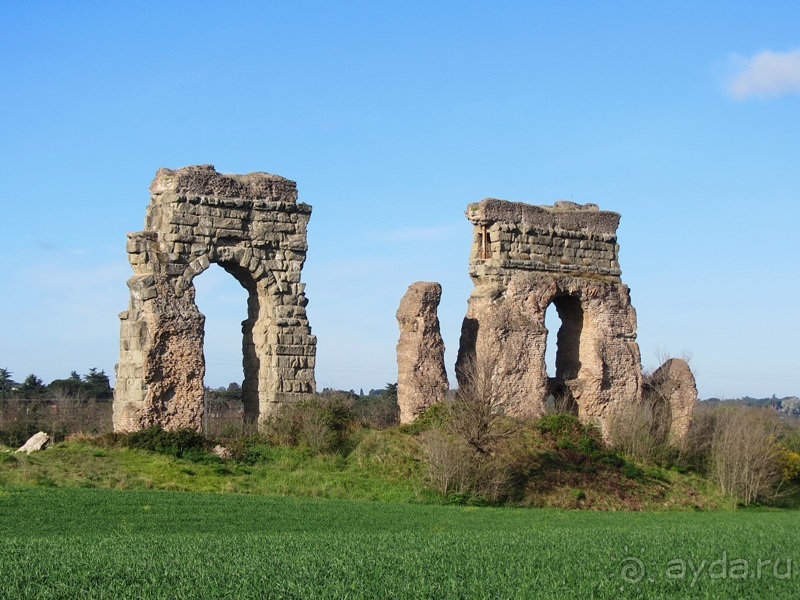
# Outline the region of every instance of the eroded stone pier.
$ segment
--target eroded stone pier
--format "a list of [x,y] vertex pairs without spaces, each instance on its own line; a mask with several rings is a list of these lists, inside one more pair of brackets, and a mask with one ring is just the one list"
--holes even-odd
[[433,282],[416,282],[410,286],[401,301],[396,314],[400,331],[400,335],[397,347],[398,377],[398,401],[401,423],[410,423],[426,408],[431,405],[446,399],[449,389],[444,359],[445,348],[440,331],[437,309],[441,298],[442,289],[440,284]]

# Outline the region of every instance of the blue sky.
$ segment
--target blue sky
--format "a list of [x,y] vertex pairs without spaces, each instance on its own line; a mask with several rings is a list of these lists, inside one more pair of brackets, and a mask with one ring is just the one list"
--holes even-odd
[[[397,305],[408,285],[419,280],[441,281],[444,291],[439,313],[451,371],[470,288],[467,266],[471,229],[463,214],[466,204],[489,196],[544,205],[564,198],[620,212],[621,267],[637,311],[644,366],[655,367],[658,351],[691,355],[702,398],[800,394],[800,344],[798,238],[800,227],[800,2],[781,2],[270,2],[49,2],[6,0],[0,6],[0,168],[3,190],[0,248],[0,363],[19,380],[32,371],[47,381],[98,366],[111,374],[118,359],[119,312],[127,307],[125,232],[142,230],[149,185],[157,168],[212,163],[222,172],[268,171],[297,181],[301,200],[313,205],[306,268],[309,319],[318,338],[317,387],[374,388],[396,380]],[[218,268],[196,279],[199,306],[207,316],[208,385],[241,380],[240,321],[245,318],[245,292]]]

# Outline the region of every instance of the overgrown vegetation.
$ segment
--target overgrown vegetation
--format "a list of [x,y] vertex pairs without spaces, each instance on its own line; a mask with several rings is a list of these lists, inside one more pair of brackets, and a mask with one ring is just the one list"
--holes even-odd
[[14,381],[11,372],[5,368],[0,368],[0,444],[16,447],[20,446],[32,435],[39,431],[46,431],[53,439],[60,440],[70,434],[79,433],[98,434],[111,430],[111,404],[112,390],[108,377],[103,370],[92,368],[83,377],[74,370],[67,379],[57,379],[46,385],[34,374],[28,375],[21,384]]
[[[607,446],[598,428],[582,422],[571,412],[560,412],[558,401],[544,417],[527,421],[507,417],[492,404],[484,381],[479,376],[462,387],[454,399],[432,406],[410,425],[396,426],[396,387],[359,394],[329,390],[295,404],[283,405],[259,426],[233,419],[204,436],[190,430],[167,431],[151,428],[125,435],[110,433],[110,404],[76,395],[54,401],[6,399],[0,404],[0,444],[15,448],[40,429],[60,440],[72,434],[72,442],[36,456],[1,455],[0,482],[4,484],[218,490],[343,497],[402,498],[408,501],[437,500],[449,503],[611,509],[678,507],[707,508],[743,504],[796,501],[800,478],[800,433],[771,411],[739,406],[716,408],[698,406],[687,435],[678,443],[669,437],[671,415],[649,398],[616,414],[607,427],[614,446]],[[236,403],[238,390],[230,386],[216,391],[215,402]],[[158,476],[146,465],[148,453],[160,453]],[[224,460],[210,453],[216,443],[225,446],[233,457]]]
[[353,404],[349,397],[338,395],[314,396],[296,403],[283,405],[269,417],[266,423],[265,434],[268,439],[278,445],[305,447],[313,453],[344,451],[348,449],[356,423],[355,415],[352,410]]
[[150,427],[124,435],[115,436],[119,444],[124,447],[140,449],[172,456],[179,458],[188,457],[194,457],[208,450],[211,444],[209,440],[202,435],[191,429],[164,430],[159,427]]
[[61,441],[71,434],[81,433],[86,434],[101,434],[111,430],[112,402],[79,396],[66,397],[56,400],[44,398],[34,399],[11,398],[0,401],[0,444],[16,448],[24,444],[27,439],[38,431],[45,431],[55,440]]
[[641,404],[631,405],[617,412],[610,421],[609,428],[615,447],[628,458],[642,464],[695,472],[709,479],[725,494],[743,504],[774,501],[784,495],[798,494],[800,459],[797,439],[800,428],[795,420],[783,420],[775,410],[736,404],[731,406],[699,403],[695,408],[687,433],[682,440],[671,440],[668,434],[671,423],[669,414],[650,397],[646,396]]

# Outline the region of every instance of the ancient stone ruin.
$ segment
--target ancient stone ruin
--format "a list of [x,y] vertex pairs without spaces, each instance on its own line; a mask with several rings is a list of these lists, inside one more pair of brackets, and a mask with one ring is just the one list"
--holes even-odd
[[[466,367],[491,371],[495,405],[503,407],[507,414],[525,417],[542,415],[550,395],[575,406],[581,418],[601,421],[616,403],[638,398],[641,390],[640,354],[636,340],[636,318],[627,287],[621,282],[616,233],[620,215],[588,205],[560,202],[551,207],[488,199],[468,206],[467,217],[474,225],[469,271],[475,287],[469,299],[456,368],[461,383]],[[554,379],[548,379],[545,364],[546,341],[545,312],[552,303],[563,323],[558,333]]]
[[644,389],[652,401],[664,403],[661,409],[667,411],[667,420],[672,424],[668,434],[674,443],[684,438],[688,431],[694,406],[698,395],[695,379],[687,362],[676,357],[668,360],[644,380]]
[[[151,185],[144,231],[129,234],[127,249],[134,274],[129,280],[130,298],[128,310],[121,313],[121,339],[114,400],[114,428],[121,432],[151,426],[201,428],[204,405],[204,317],[196,307],[193,279],[215,262],[230,274],[248,291],[248,318],[242,323],[244,381],[242,386],[244,419],[261,422],[283,402],[292,402],[313,393],[316,342],[308,322],[301,272],[307,251],[306,230],[312,207],[297,201],[296,183],[268,173],[220,175],[209,164],[175,170],[159,169]],[[636,316],[627,287],[621,282],[616,232],[620,216],[591,204],[564,202],[542,207],[487,198],[466,208],[474,230],[468,270],[474,284],[462,330],[456,370],[460,388],[473,387],[478,380],[493,406],[508,415],[531,418],[543,414],[549,400],[603,427],[615,411],[642,400],[643,378],[636,336]],[[440,284],[420,282],[410,286],[396,314],[401,332],[398,348],[398,399],[402,422],[409,422],[430,405],[448,398],[448,384],[437,312],[441,294]],[[673,439],[684,436],[697,394],[692,373],[683,361],[669,361],[644,384],[648,391],[656,390],[671,414]],[[560,316],[554,377],[548,377],[545,365],[547,334],[544,315],[551,304]]]
[[242,323],[244,381],[242,386],[245,419],[262,420],[280,403],[292,401],[315,391],[314,373],[316,338],[310,333],[301,271],[307,253],[306,230],[312,207],[298,202],[295,182],[267,173],[222,176],[210,164],[173,170],[159,169],[149,189],[152,195],[146,214],[144,231],[128,234],[127,250],[134,275],[129,279],[130,299],[128,310],[121,313],[120,353],[114,399],[114,429],[123,432],[156,424],[169,429],[183,427],[202,428],[205,365],[203,356],[204,318],[196,306],[193,279],[215,262],[230,274],[248,291],[248,318]]
[[[538,206],[492,199],[468,205],[466,215],[473,225],[473,238],[468,271],[474,283],[462,329],[456,372],[460,388],[479,380],[495,409],[517,417],[536,417],[544,414],[548,400],[603,428],[615,411],[641,401],[643,380],[639,349],[636,340],[636,313],[631,304],[629,290],[622,282],[618,256],[617,231],[620,215],[591,204],[582,205],[561,201],[552,206]],[[675,417],[672,436],[682,436],[697,394],[687,366],[667,369],[676,376],[662,377],[670,382],[661,386]],[[545,325],[545,313],[552,304],[562,322],[558,332],[554,377],[547,377],[545,356],[548,331]],[[398,398],[414,397],[414,408],[426,404],[419,396],[423,389],[412,374],[404,373],[413,363],[398,355]],[[415,338],[420,348],[411,350],[400,333],[404,356],[423,356],[429,339],[439,335],[437,331]],[[405,418],[413,418],[412,404],[409,400]],[[426,321],[439,324],[435,315],[427,315]],[[424,373],[427,365],[413,367]],[[438,361],[438,353],[430,359]]]
[[418,282],[411,285],[402,299],[396,314],[400,330],[400,336],[397,347],[398,373],[398,401],[401,424],[413,421],[425,408],[446,398],[449,388],[444,359],[444,345],[440,332],[437,310],[441,297],[442,289],[440,283]]

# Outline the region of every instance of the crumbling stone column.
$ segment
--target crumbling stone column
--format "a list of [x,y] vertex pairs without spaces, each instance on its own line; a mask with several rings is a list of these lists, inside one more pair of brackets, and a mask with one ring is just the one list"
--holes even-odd
[[307,300],[300,277],[307,250],[306,231],[312,207],[297,201],[296,183],[272,174],[221,175],[210,164],[173,170],[159,169],[150,187],[151,199],[147,209],[144,232],[128,234],[127,250],[134,275],[129,279],[130,299],[128,310],[121,313],[120,355],[114,401],[114,428],[118,431],[136,430],[153,424],[168,428],[190,427],[199,430],[202,422],[205,366],[203,355],[204,318],[195,305],[194,278],[215,262],[228,272],[248,291],[248,318],[243,323],[243,400],[246,419],[261,420],[281,402],[290,402],[315,391],[314,371],[316,338],[312,335],[306,313]]
[[695,379],[687,362],[681,359],[673,358],[668,360],[647,378],[645,382],[645,390],[652,396],[654,401],[660,400],[667,404],[669,420],[669,440],[675,444],[680,444],[687,434],[698,395]]
[[441,336],[437,311],[442,291],[440,284],[429,282],[418,282],[411,285],[402,299],[396,314],[400,330],[400,336],[397,347],[398,375],[398,386],[397,391],[401,423],[408,423],[414,420],[425,408],[446,398],[449,390],[449,386],[444,361],[444,344]]

